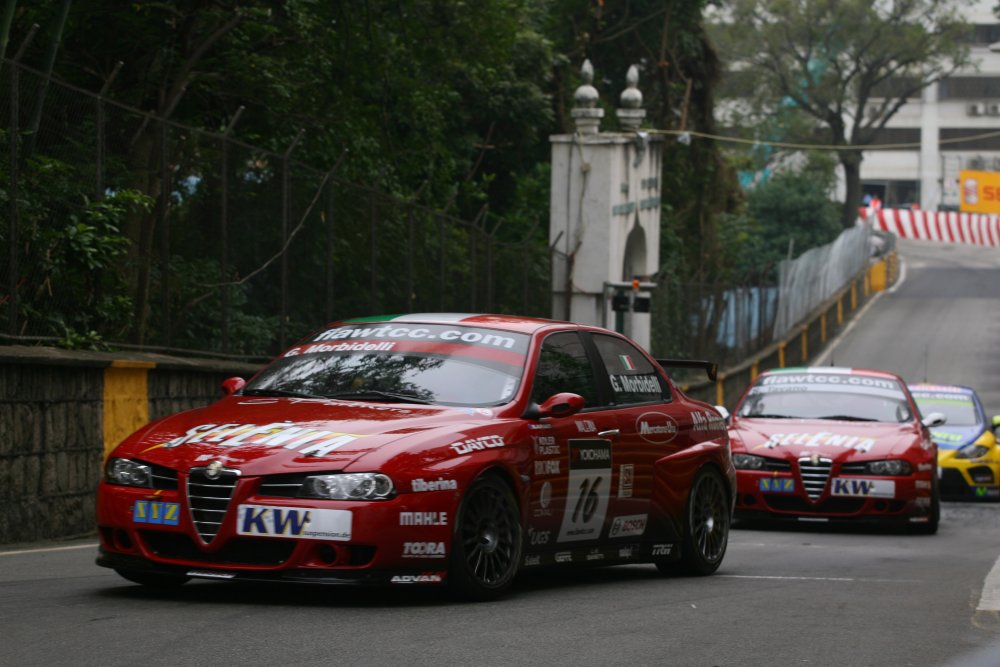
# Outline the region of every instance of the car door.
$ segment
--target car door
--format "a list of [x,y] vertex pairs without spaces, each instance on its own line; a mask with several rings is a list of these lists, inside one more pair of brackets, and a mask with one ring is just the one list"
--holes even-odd
[[552,333],[542,341],[532,387],[532,400],[539,404],[554,394],[562,392],[577,393],[585,399],[584,409],[572,416],[561,418],[551,417],[528,424],[532,445],[533,463],[528,520],[527,551],[553,550],[555,562],[568,562],[580,557],[572,549],[601,537],[611,495],[613,466],[612,442],[610,438],[617,425],[613,411],[602,403],[592,358],[577,331]]
[[626,339],[611,335],[595,333],[590,336],[609,384],[618,432],[613,445],[616,484],[611,501],[613,511],[608,530],[608,538],[636,538],[644,533],[651,509],[650,505],[655,483],[654,471],[656,462],[678,451],[686,441],[691,421],[686,411],[672,399],[670,386],[642,351]]

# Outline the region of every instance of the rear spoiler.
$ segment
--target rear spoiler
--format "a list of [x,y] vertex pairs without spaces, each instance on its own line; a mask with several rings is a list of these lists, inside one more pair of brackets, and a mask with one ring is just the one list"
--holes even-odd
[[718,365],[713,362],[701,360],[688,360],[667,358],[665,359],[656,359],[657,363],[666,368],[681,368],[704,369],[710,381],[716,381],[718,374]]

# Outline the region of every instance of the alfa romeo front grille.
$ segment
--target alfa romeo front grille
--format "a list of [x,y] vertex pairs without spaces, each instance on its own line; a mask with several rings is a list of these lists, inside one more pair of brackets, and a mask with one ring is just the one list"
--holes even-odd
[[209,468],[192,468],[189,474],[187,482],[188,503],[190,508],[193,523],[201,539],[207,544],[213,540],[219,531],[224,519],[239,477],[239,471],[227,469],[213,471],[213,476],[208,475]]
[[803,457],[798,460],[801,480],[808,495],[812,500],[816,500],[823,494],[830,476],[832,467],[832,459],[820,457]]

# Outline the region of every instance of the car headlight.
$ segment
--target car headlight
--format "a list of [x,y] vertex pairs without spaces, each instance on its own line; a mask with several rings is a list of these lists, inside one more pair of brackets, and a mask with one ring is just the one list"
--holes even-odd
[[741,453],[734,453],[732,456],[733,463],[736,469],[755,470],[762,470],[765,466],[765,459],[759,456]]
[[879,460],[877,461],[871,461],[866,464],[866,474],[875,475],[897,476],[908,475],[912,474],[912,469],[909,463],[903,460]]
[[984,457],[989,453],[990,449],[989,446],[973,443],[963,447],[956,452],[954,458],[963,459],[976,459]]
[[304,480],[300,497],[306,497],[339,500],[384,500],[391,496],[395,490],[392,480],[386,475],[379,473],[344,473],[309,476]]
[[152,488],[152,476],[150,466],[125,458],[113,458],[108,461],[106,468],[106,481],[110,483],[128,486],[148,488]]

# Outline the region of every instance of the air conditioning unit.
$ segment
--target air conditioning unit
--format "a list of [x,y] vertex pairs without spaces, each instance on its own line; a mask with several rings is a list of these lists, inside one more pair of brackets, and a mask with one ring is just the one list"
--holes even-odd
[[986,104],[986,115],[991,116],[1000,116],[1000,103],[996,102],[991,102]]
[[975,102],[967,104],[967,115],[972,116],[982,116],[986,114],[986,104],[981,102]]

